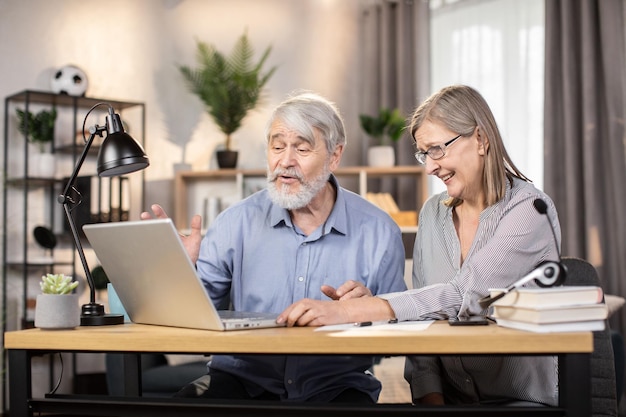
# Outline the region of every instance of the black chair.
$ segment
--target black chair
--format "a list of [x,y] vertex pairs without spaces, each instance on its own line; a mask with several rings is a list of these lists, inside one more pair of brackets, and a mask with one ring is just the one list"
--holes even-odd
[[[593,332],[594,350],[591,356],[590,366],[591,377],[592,416],[618,416],[616,386],[623,386],[623,382],[617,380],[615,363],[616,359],[613,348],[611,331],[607,319],[605,330]],[[591,264],[582,259],[571,257],[565,257],[561,260],[568,270],[564,285],[573,286],[601,286],[596,270]],[[623,369],[618,372],[621,378]]]
[[615,359],[617,403],[619,407],[624,391],[624,382],[626,371],[626,350],[622,334],[614,330],[611,330],[611,337],[613,350]]

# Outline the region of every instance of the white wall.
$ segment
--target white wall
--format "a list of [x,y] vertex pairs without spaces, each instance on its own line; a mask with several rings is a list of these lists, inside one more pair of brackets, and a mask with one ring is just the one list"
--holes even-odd
[[359,54],[358,21],[360,0],[113,0],[105,2],[93,0],[0,0],[0,96],[4,97],[25,89],[49,90],[49,76],[58,67],[72,63],[82,68],[90,78],[87,96],[145,102],[147,115],[146,148],[152,164],[146,172],[146,180],[159,182],[173,177],[173,163],[181,162],[184,148],[187,162],[198,170],[216,166],[211,155],[224,138],[204,111],[200,101],[186,89],[177,65],[195,65],[195,39],[215,44],[220,50],[229,51],[237,38],[246,30],[259,56],[267,45],[274,45],[268,63],[280,67],[268,84],[265,103],[245,119],[242,129],[234,135],[234,145],[241,150],[239,168],[264,168],[263,133],[269,111],[294,89],[304,88],[316,91],[337,102],[345,116],[350,142],[343,165],[358,165],[360,156],[358,113],[359,92],[358,67]]

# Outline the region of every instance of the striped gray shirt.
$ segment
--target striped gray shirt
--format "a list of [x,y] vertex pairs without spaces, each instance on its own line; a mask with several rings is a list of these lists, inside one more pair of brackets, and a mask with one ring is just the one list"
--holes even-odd
[[[488,289],[507,287],[526,274],[542,261],[559,259],[556,247],[560,244],[560,228],[555,207],[551,199],[529,183],[516,179],[512,187],[508,187],[504,199],[482,211],[474,241],[462,266],[459,240],[453,222],[452,209],[442,204],[449,197],[444,193],[431,197],[420,211],[419,226],[414,249],[413,290],[386,297],[399,320],[440,319],[486,313],[478,306],[478,300],[488,294]],[[521,400],[557,406],[558,398],[557,357],[475,356],[442,356],[438,357],[408,357],[405,376],[411,385],[413,398],[419,398],[430,392],[443,392],[448,404],[484,403]],[[538,213],[532,204],[536,198],[542,198],[548,206],[548,215],[558,241],[556,245],[546,216]]]

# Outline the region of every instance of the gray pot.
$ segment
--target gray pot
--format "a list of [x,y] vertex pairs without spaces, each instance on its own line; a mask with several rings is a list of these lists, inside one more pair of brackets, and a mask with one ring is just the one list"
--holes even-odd
[[216,155],[219,168],[224,169],[229,169],[236,168],[238,156],[238,151],[226,150],[217,150]]
[[62,295],[52,294],[37,294],[35,313],[35,327],[43,329],[69,329],[74,328],[80,325],[80,310],[78,294],[66,294]]

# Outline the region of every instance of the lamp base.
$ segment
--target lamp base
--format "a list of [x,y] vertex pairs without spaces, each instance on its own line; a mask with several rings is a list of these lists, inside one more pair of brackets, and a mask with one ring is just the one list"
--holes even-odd
[[101,316],[81,316],[80,321],[80,326],[90,326],[113,325],[124,324],[124,316],[116,314],[106,314]]
[[92,326],[111,325],[124,324],[124,316],[121,314],[105,314],[103,305],[91,302],[82,306],[82,311],[80,319],[80,326]]

